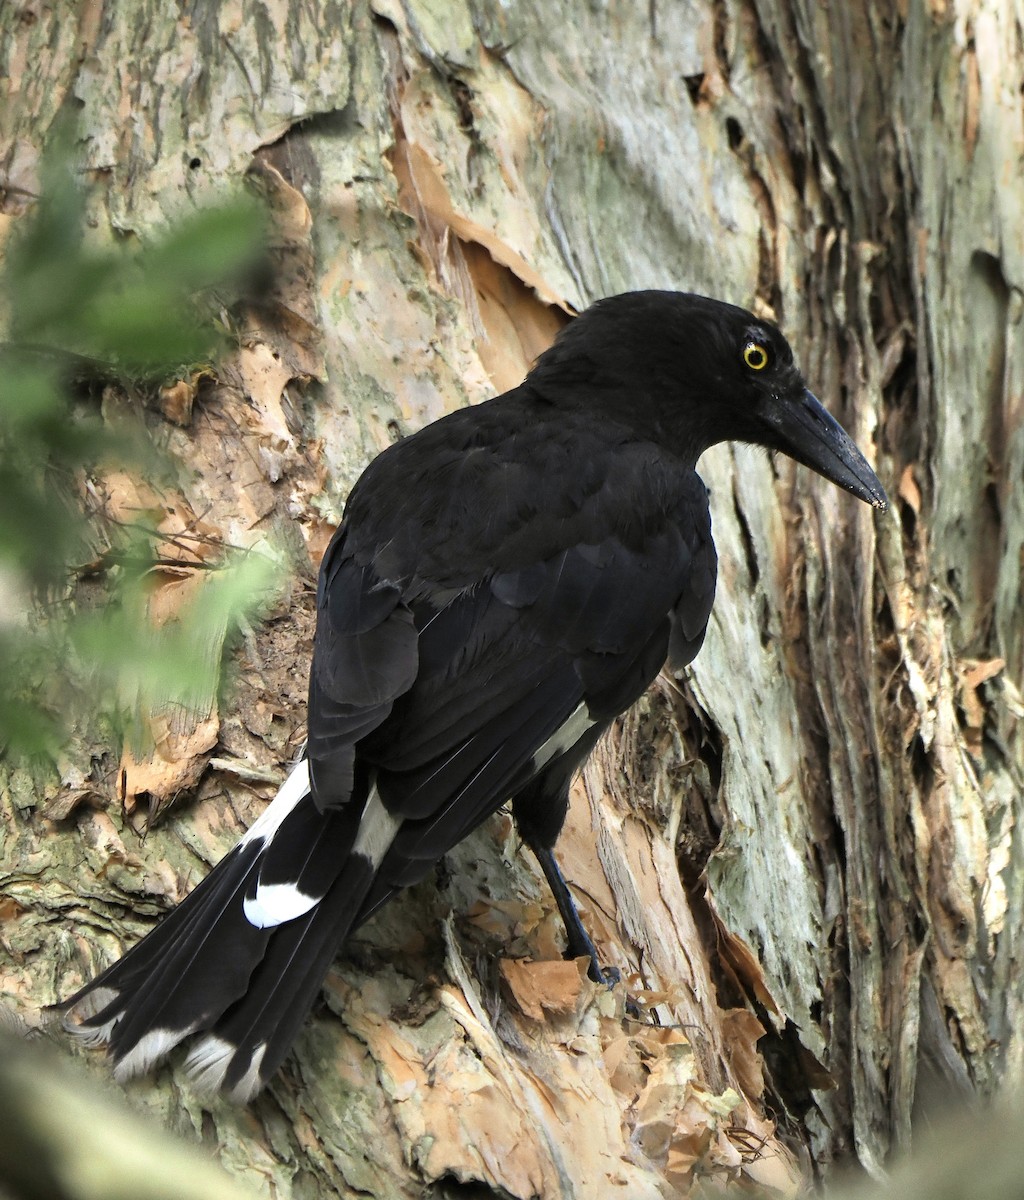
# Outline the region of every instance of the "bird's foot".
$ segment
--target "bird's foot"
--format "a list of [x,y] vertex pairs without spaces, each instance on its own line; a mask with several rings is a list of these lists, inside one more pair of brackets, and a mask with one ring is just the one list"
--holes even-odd
[[[614,966],[602,966],[595,955],[588,955],[590,962],[588,969],[588,977],[596,983],[603,984],[610,990],[622,983],[623,978],[621,970]],[[624,1010],[627,1016],[635,1020],[645,1020],[649,1019],[642,1008],[634,998],[627,993],[624,999]]]
[[596,983],[603,983],[610,989],[622,981],[622,974],[618,967],[610,966],[602,966],[596,956],[589,956],[590,962],[588,969],[588,977]]

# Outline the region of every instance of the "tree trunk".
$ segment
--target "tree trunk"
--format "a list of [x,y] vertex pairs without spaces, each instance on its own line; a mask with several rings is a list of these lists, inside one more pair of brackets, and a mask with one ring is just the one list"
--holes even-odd
[[[652,286],[700,291],[749,306],[780,321],[812,386],[876,463],[894,503],[880,516],[789,462],[722,446],[703,459],[721,567],[706,647],[679,680],[664,676],[606,740],[580,780],[558,853],[602,952],[651,1011],[639,1022],[560,957],[554,904],[502,813],[451,854],[436,875],[392,904],[347,946],[287,1067],[250,1110],[197,1102],[174,1067],[128,1089],[135,1103],[202,1141],[272,1197],[473,1195],[670,1196],[707,1177],[783,1188],[854,1153],[872,1171],[908,1142],[919,1110],[977,1088],[987,1093],[1024,1064],[1024,991],[1017,973],[1024,902],[1024,833],[1021,829],[1024,521],[1022,111],[1024,15],[1004,0],[863,0],[824,7],[806,0],[666,4],[407,0],[169,7],[93,3],[8,5],[0,14],[0,150],[9,226],[35,194],[37,157],[56,112],[76,108],[96,232],[151,238],[165,220],[251,176],[271,201],[275,273],[268,300],[236,315],[238,349],[188,408],[151,417],[183,468],[160,502],[234,546],[275,538],[292,552],[292,594],[237,652],[221,710],[188,722],[146,763],[83,734],[51,781],[9,770],[4,788],[0,974],[8,1001],[29,1020],[117,955],[193,885],[261,810],[302,737],[314,567],[360,468],[397,435],[516,383],[573,307],[614,292]],[[111,514],[127,511],[143,480],[95,480]],[[162,818],[142,837],[146,798]]]

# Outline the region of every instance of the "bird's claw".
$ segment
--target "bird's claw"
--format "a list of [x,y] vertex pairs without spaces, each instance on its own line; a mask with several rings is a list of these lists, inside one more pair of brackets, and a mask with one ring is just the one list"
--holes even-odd
[[[602,966],[593,958],[588,971],[588,977],[596,983],[602,983],[610,990],[621,983],[623,978],[621,970],[614,966]],[[644,1014],[635,1000],[627,994],[624,1001],[624,1009],[627,1016],[637,1020],[643,1019]]]
[[596,962],[592,962],[587,974],[595,983],[603,983],[610,989],[622,981],[622,974],[618,967],[612,966],[603,967]]

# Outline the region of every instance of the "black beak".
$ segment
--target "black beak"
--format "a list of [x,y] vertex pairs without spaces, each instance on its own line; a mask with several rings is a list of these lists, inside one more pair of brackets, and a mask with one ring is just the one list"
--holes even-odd
[[812,393],[805,389],[802,394],[776,397],[766,416],[772,431],[773,446],[879,510],[885,510],[888,504],[886,494],[879,480],[854,442],[842,427],[824,408]]

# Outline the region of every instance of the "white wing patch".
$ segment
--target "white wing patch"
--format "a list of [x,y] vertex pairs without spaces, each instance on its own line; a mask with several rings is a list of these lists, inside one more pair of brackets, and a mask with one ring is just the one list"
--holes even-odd
[[258,885],[254,896],[245,898],[243,905],[244,916],[251,925],[261,929],[276,926],[306,914],[321,900],[322,896],[308,894],[301,891],[294,883]]
[[[263,884],[259,883],[254,895],[243,900],[243,912],[248,922],[256,928],[270,928],[303,916],[313,909],[323,896],[305,893],[294,883]],[[365,857],[375,869],[384,858],[402,822],[386,811],[375,788],[370,792],[351,852]],[[308,791],[308,769],[304,762],[299,764],[282,787],[279,795],[246,836],[259,832],[259,824],[269,817],[274,816],[273,830],[268,819],[261,836],[270,836]],[[300,766],[305,768],[304,779],[293,784]]]
[[276,797],[239,841],[238,847],[245,846],[258,838],[266,842],[271,840],[284,821],[310,791],[308,760],[302,759],[294,767],[282,785]]
[[374,868],[378,867],[391,845],[397,832],[401,826],[402,820],[393,816],[384,808],[375,786],[371,791],[361,818],[352,852],[367,858]]
[[538,771],[571,748],[585,733],[597,723],[591,717],[586,702],[581,702],[559,729],[544,743],[538,748],[533,758],[534,769]]
[[[244,899],[243,906],[244,917],[256,928],[272,927],[306,914],[322,897],[305,894],[292,883],[257,886],[255,896]],[[292,769],[275,798],[240,840],[236,850],[258,840],[266,844],[272,840],[286,819],[310,792],[308,760],[302,759]]]

